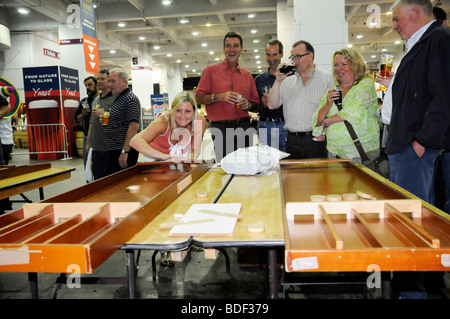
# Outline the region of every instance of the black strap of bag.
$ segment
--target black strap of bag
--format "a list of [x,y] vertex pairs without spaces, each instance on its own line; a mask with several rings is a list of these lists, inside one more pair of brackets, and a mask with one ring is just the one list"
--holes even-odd
[[[347,120],[343,120],[351,137],[355,146],[359,153],[363,164],[365,163],[369,164],[371,162],[363,148],[358,137],[355,132],[353,126]],[[339,111],[342,109],[342,104],[336,104],[337,107]]]

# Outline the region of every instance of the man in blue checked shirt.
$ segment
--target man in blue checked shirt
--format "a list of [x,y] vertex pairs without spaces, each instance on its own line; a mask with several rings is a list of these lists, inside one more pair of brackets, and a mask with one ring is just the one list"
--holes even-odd
[[283,56],[283,45],[278,39],[271,39],[266,45],[266,59],[269,66],[268,70],[255,78],[258,94],[261,100],[261,105],[262,109],[259,112],[258,135],[260,144],[265,144],[278,149],[284,152],[286,151],[286,144],[287,132],[284,128],[285,121],[284,121],[282,105],[278,109],[272,110],[267,107],[267,95],[275,80],[275,76],[277,68],[280,63]]

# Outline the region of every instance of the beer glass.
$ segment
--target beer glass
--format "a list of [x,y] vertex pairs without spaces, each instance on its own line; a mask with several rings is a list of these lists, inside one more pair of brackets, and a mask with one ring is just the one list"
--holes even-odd
[[382,55],[381,57],[380,72],[380,76],[387,78],[389,78],[392,67],[394,56],[392,55]]

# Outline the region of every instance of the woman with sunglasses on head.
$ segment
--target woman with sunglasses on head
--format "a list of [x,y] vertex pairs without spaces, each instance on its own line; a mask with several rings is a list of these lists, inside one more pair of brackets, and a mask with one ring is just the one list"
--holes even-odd
[[[130,144],[133,148],[143,154],[143,158],[145,162],[155,161],[188,162],[195,159],[200,153],[203,136],[206,126],[206,122],[204,117],[198,113],[196,101],[193,92],[181,92],[175,96],[170,109],[159,113],[158,117],[146,128],[131,139]],[[164,266],[173,266],[174,262],[171,257],[170,253],[166,251],[161,251],[161,256],[160,263]]]
[[160,113],[156,119],[146,128],[131,139],[130,145],[139,152],[143,154],[144,161],[161,161],[184,162],[195,159],[200,153],[203,136],[206,126],[206,121],[204,117],[198,113],[196,101],[193,92],[181,92],[174,97],[170,110],[166,110]]

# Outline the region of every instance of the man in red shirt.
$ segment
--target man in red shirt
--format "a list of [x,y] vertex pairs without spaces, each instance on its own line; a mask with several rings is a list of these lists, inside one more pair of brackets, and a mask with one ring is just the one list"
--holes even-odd
[[225,59],[221,62],[206,67],[203,73],[196,91],[196,96],[197,104],[205,104],[208,119],[211,123],[210,129],[214,143],[216,161],[219,162],[225,156],[241,147],[247,147],[252,145],[255,130],[251,125],[251,120],[248,111],[257,108],[259,102],[259,98],[254,79],[250,72],[239,65],[238,59],[243,51],[243,44],[241,35],[234,32],[228,32],[223,39]]

